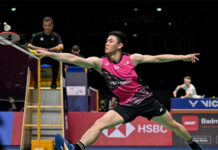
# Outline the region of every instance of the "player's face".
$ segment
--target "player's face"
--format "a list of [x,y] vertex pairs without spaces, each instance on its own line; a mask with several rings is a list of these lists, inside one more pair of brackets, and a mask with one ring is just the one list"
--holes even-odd
[[52,21],[44,21],[43,24],[44,32],[48,34],[50,34],[52,32],[53,28],[53,26],[54,26]]
[[76,54],[76,55],[80,54],[80,50],[76,51],[72,49],[71,50],[72,54]]
[[119,43],[117,37],[113,35],[110,35],[107,39],[105,45],[105,53],[107,54],[114,53],[118,50],[122,48],[122,43]]
[[113,97],[112,99],[112,103],[115,103],[116,102],[116,98]]
[[184,84],[188,85],[186,86],[190,85],[190,81],[188,81],[184,80]]

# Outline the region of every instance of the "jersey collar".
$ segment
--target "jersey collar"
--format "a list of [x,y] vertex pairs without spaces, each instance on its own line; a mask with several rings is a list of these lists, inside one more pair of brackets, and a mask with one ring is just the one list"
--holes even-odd
[[109,61],[115,64],[119,64],[123,57],[123,53],[122,52],[120,59],[118,61],[114,61],[110,60],[111,59],[107,56]]

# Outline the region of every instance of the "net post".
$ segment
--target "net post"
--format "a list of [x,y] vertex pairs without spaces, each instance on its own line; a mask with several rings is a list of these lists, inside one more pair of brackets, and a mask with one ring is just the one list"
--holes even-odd
[[41,103],[40,98],[41,100],[40,89],[41,75],[41,69],[40,65],[41,65],[40,59],[38,59],[37,62],[37,79],[38,77],[37,82],[37,87],[38,85],[37,94],[38,95],[37,98],[38,105],[37,112],[37,139],[39,144],[40,142],[40,135],[41,137],[40,132],[40,116],[41,118],[40,110],[41,112],[40,107]]

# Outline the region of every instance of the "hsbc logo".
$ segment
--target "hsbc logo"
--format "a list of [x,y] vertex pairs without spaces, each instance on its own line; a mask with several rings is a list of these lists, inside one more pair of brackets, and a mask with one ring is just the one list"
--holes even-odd
[[129,136],[135,129],[135,127],[130,123],[125,123],[127,124],[122,124],[118,125],[113,128],[103,130],[103,132],[102,132],[106,137],[113,138],[125,138]]
[[[127,123],[125,124],[121,124],[116,126],[116,127],[108,129],[103,130],[103,132],[102,132],[106,137],[111,138],[125,138],[127,137],[135,131],[136,129],[131,123]],[[163,126],[158,124],[138,124],[137,126],[138,134],[155,134],[160,133],[165,134],[169,131]]]
[[199,123],[198,116],[182,116],[182,123],[185,128],[189,131],[198,131],[199,127]]

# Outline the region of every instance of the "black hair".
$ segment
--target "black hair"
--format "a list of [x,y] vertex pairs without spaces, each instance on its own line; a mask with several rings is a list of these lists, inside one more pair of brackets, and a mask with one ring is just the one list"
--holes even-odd
[[126,34],[120,31],[112,31],[108,33],[108,36],[113,35],[117,37],[118,41],[118,42],[123,44],[123,47],[126,47],[127,43],[127,38]]
[[77,51],[81,50],[79,49],[81,48],[77,45],[73,45],[72,48],[72,50]]
[[43,18],[43,22],[46,22],[51,21],[53,25],[53,21],[52,17],[48,16],[47,16]]

